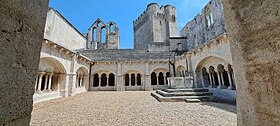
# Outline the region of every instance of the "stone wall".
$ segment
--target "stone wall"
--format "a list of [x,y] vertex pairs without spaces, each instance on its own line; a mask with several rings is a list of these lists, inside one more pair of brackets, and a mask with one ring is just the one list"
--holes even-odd
[[170,52],[166,51],[156,52],[150,52],[146,50],[142,50],[126,49],[109,49],[111,50],[105,49],[102,49],[98,50],[86,50],[79,52],[94,61],[116,61],[114,62],[121,61],[129,62],[136,61],[168,61]]
[[[163,6],[159,7],[159,5],[155,3],[152,3],[148,5],[146,10],[133,22],[134,32],[134,47],[135,49],[139,49],[148,50],[146,49],[153,50],[153,49],[158,50],[158,46],[148,46],[151,45],[155,45],[152,43],[162,43],[167,42],[169,37],[176,37],[178,36],[178,32],[176,12],[176,8],[170,5]],[[167,46],[162,48],[161,49],[161,50],[169,47]]]
[[[207,5],[203,8],[199,14],[194,17],[195,18],[186,24],[186,25],[180,32],[181,37],[187,37],[187,39],[182,41],[183,46],[183,50],[188,51],[193,49],[198,46],[202,45],[208,42],[212,39],[219,35],[223,34],[225,32],[224,25],[225,25],[223,8],[222,4],[220,0],[210,0]],[[209,10],[210,10],[213,20],[213,24],[212,24],[208,26],[208,23],[206,17]]]
[[34,91],[34,84],[36,79],[36,75],[38,67],[41,44],[43,40],[43,31],[45,23],[47,11],[48,4],[48,0],[30,0],[26,1],[20,0],[0,0],[0,46],[0,92],[0,125],[19,125],[23,126],[28,125],[31,117],[32,105],[33,105],[32,98]]
[[45,30],[44,37],[46,39],[56,43],[66,48],[73,50],[82,49],[86,48],[86,40],[84,36],[71,24],[57,11],[53,9],[50,9],[48,12],[47,17]]
[[279,99],[280,97],[280,84],[279,86],[280,78],[280,47],[279,43],[280,39],[279,32],[280,34],[280,2],[276,0],[265,1],[261,0],[222,0],[224,8],[225,15],[226,29],[232,42],[230,44],[234,70],[235,70],[237,86],[237,110],[238,126],[276,126],[280,124],[280,115],[279,117],[280,105]]

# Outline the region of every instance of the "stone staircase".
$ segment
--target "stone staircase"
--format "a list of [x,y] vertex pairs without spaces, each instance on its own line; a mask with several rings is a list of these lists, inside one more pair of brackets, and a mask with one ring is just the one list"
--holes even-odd
[[207,89],[201,88],[198,88],[194,89],[166,89],[158,90],[155,92],[154,92],[150,94],[158,100],[158,101],[163,102],[186,102],[191,103],[196,102],[207,101],[211,101],[213,98],[213,94]]

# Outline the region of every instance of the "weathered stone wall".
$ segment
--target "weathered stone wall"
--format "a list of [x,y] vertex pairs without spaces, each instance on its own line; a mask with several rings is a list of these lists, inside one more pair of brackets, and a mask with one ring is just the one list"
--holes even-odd
[[237,108],[238,126],[276,126],[280,124],[280,118],[279,114],[280,108],[280,84],[279,86],[280,79],[280,44],[279,46],[280,38],[279,34],[280,32],[280,1],[276,0],[262,1],[264,0],[222,0],[225,14],[226,29],[232,42],[230,44],[234,70],[236,75],[237,89]]
[[57,11],[53,9],[50,9],[48,12],[47,16],[46,25],[45,29],[44,38],[56,43],[66,48],[73,50],[82,49],[86,48],[86,40],[84,36],[73,26]]
[[32,105],[33,105],[32,98],[34,91],[34,85],[39,62],[39,57],[41,46],[43,39],[43,31],[45,23],[47,11],[48,4],[48,0],[31,0],[27,1],[17,0],[0,0],[0,60],[0,107],[0,125],[19,125],[23,126],[28,125],[31,117]]
[[148,52],[147,50],[143,50],[125,49],[114,49],[106,50],[103,49],[99,50],[86,50],[79,52],[94,61],[123,61],[127,62],[136,61],[168,61],[170,52],[166,51],[158,52]]
[[[223,7],[220,0],[210,0],[209,2],[202,10],[198,15],[194,17],[195,18],[186,24],[186,25],[180,32],[181,37],[187,37],[187,39],[186,40],[182,40],[183,48],[183,50],[188,51],[193,49],[198,46],[203,45],[203,44],[208,42],[212,39],[219,35],[223,34],[225,32],[224,25],[225,25],[224,20],[224,16]],[[207,27],[206,12],[207,8],[210,8],[212,15],[214,23],[212,25],[208,26]],[[196,35],[196,39],[195,37]]]
[[[147,50],[147,49],[151,50],[156,49],[154,50],[159,50],[158,46],[153,46],[155,42],[156,43],[162,43],[167,42],[169,37],[176,37],[178,36],[178,32],[176,12],[176,8],[170,5],[163,6],[159,7],[157,3],[152,3],[148,5],[146,10],[142,13],[140,17],[133,22],[134,30],[134,48],[136,49],[140,49]],[[162,50],[168,48],[168,46],[166,46],[159,49]]]

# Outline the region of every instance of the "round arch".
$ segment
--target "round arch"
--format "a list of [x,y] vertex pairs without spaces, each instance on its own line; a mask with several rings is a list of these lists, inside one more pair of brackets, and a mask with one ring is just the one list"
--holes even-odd
[[56,73],[60,73],[64,74],[67,73],[67,72],[64,65],[59,61],[53,58],[49,57],[44,57],[40,59],[39,68],[39,70],[37,71],[42,72],[47,72]]

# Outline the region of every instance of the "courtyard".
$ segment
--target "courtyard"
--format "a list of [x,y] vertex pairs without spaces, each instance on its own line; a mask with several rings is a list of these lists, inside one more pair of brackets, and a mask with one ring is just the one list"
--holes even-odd
[[179,126],[233,126],[237,125],[236,106],[226,104],[210,102],[195,103],[175,102],[159,102],[150,95],[151,91],[129,91],[125,92],[88,92],[76,95],[77,96],[71,97],[61,98],[44,102],[36,103],[33,106],[33,110],[31,120],[31,126],[57,125],[61,126],[84,125],[104,126],[108,125],[113,126],[132,126],[136,125],[147,126],[154,126],[161,125],[172,126],[170,125]]

